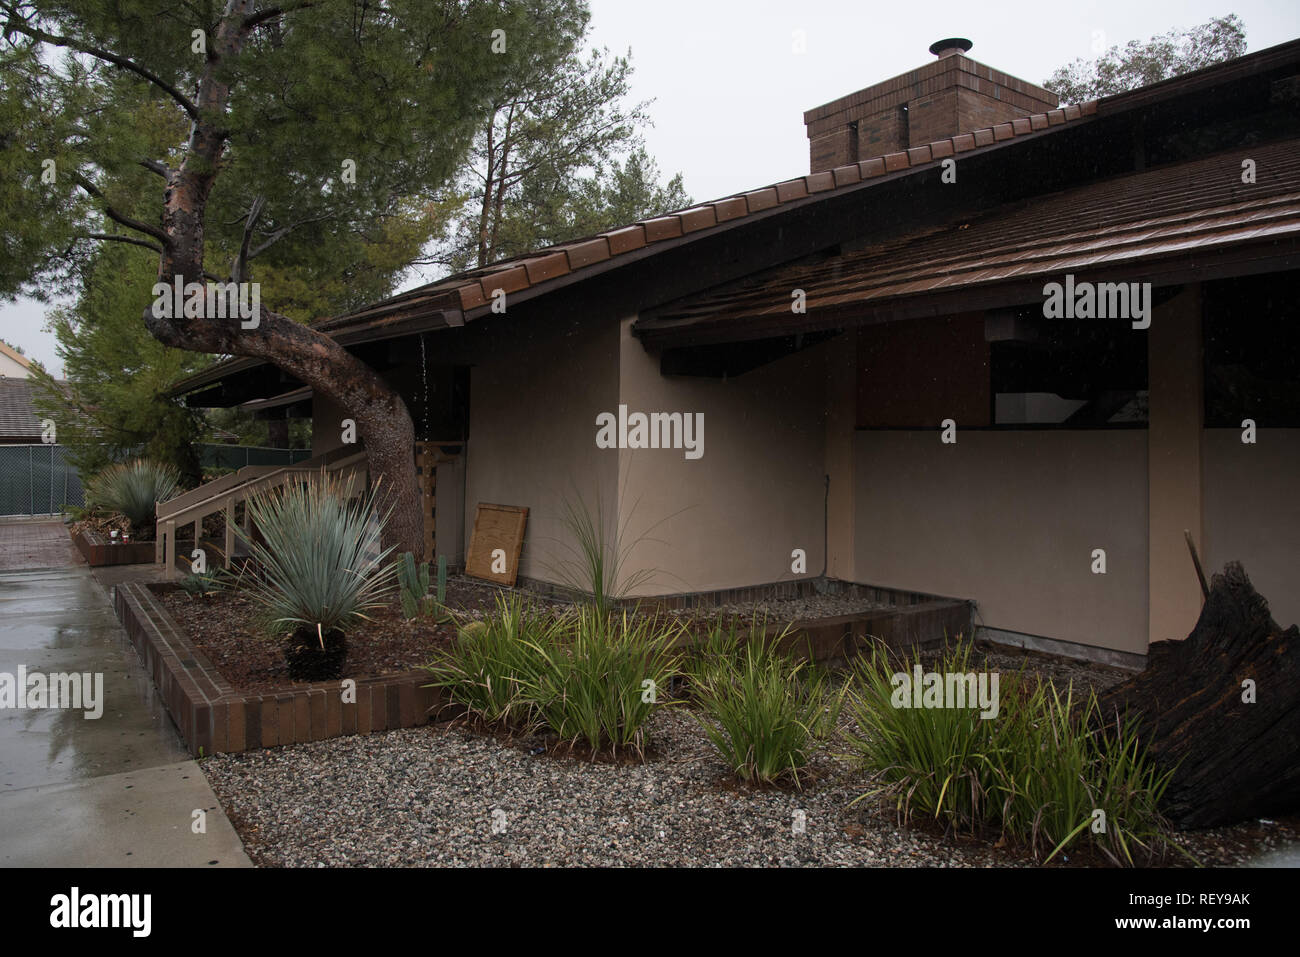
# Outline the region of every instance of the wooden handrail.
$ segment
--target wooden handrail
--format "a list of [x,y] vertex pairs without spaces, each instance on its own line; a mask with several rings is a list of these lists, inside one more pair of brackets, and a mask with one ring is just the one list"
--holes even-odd
[[[286,483],[291,475],[319,469],[330,473],[349,471],[354,472],[366,462],[367,454],[363,451],[340,456],[341,449],[288,466],[249,466],[156,506],[157,524],[155,561],[164,562],[169,576],[176,575],[176,526],[194,525],[196,543],[202,539],[202,521],[215,512],[225,511],[225,554],[222,562],[228,567],[234,540],[234,510],[236,505],[258,491]],[[244,521],[247,529],[248,516],[246,511]]]

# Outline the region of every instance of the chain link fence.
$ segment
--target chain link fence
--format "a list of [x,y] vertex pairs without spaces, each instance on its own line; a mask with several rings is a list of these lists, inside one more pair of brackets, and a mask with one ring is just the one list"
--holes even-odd
[[52,515],[60,513],[65,505],[84,506],[84,494],[79,475],[67,460],[65,447],[57,445],[0,445],[0,516]]
[[281,466],[292,465],[312,457],[310,449],[294,450],[212,444],[199,445],[200,461],[204,469],[228,469],[235,470],[248,466]]

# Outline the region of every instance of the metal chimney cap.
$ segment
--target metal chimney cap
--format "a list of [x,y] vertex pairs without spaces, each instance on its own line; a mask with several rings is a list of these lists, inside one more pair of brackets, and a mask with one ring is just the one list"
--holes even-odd
[[930,53],[940,58],[957,53],[966,53],[974,46],[971,40],[963,38],[949,38],[937,41],[928,48]]

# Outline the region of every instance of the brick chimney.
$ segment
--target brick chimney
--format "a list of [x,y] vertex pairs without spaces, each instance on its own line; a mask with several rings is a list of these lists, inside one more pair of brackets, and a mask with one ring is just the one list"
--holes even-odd
[[811,172],[817,172],[897,151],[1059,107],[1058,96],[1038,86],[993,69],[965,56],[972,46],[968,39],[952,38],[938,41],[929,47],[937,61],[806,112],[804,118],[810,143]]

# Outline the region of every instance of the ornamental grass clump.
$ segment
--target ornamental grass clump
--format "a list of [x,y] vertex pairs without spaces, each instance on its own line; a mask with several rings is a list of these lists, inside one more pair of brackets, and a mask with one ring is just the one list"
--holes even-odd
[[586,605],[565,616],[565,640],[561,643],[535,647],[545,664],[529,683],[527,693],[547,726],[567,745],[584,744],[594,756],[598,752],[618,753],[632,751],[643,758],[649,740],[645,723],[678,672],[679,656],[672,650],[681,626],[667,626],[648,619]]
[[715,625],[705,643],[705,653],[698,658],[692,680],[693,698],[701,712],[693,715],[735,775],[745,782],[767,784],[790,780],[797,787],[817,743],[835,733],[844,692],[831,689],[828,676],[809,662],[796,662],[775,646],[789,631],[769,640],[766,627],[752,622],[748,635],[740,640],[737,624]]
[[[892,802],[904,823],[920,815],[973,834],[995,835],[1024,845],[1045,862],[1081,844],[1092,848],[1114,864],[1130,866],[1160,858],[1170,849],[1179,850],[1157,805],[1173,771],[1159,771],[1143,750],[1130,720],[1103,724],[1094,692],[1078,701],[1071,685],[1062,694],[1050,680],[1033,681],[1022,674],[1001,674],[996,708],[983,717],[980,708],[946,701],[921,708],[900,689],[909,673],[894,671],[885,653],[876,652],[855,662],[856,689],[849,706],[857,730],[848,740],[863,768],[875,775],[875,786],[856,800],[877,796]],[[970,646],[959,641],[931,666],[939,676],[971,675]],[[919,658],[903,667],[920,667]]]
[[130,523],[132,536],[138,540],[153,539],[157,503],[171,498],[179,486],[179,473],[170,466],[143,459],[108,466],[88,481],[85,498],[93,505],[124,516]]
[[236,529],[248,547],[257,571],[249,583],[248,594],[265,608],[272,632],[284,635],[286,656],[292,680],[328,680],[341,677],[347,649],[345,634],[367,619],[367,612],[383,605],[394,585],[395,566],[387,561],[391,548],[381,548],[379,542],[388,513],[379,514],[375,492],[353,499],[346,484],[322,472],[284,487],[264,490],[250,495],[246,506],[257,535]]
[[455,641],[450,647],[439,651],[434,661],[424,667],[433,676],[429,686],[446,689],[450,699],[484,722],[520,733],[532,732],[542,723],[531,690],[555,649],[563,643],[564,622],[531,607],[518,595],[496,595],[494,610],[482,619],[462,626]]

